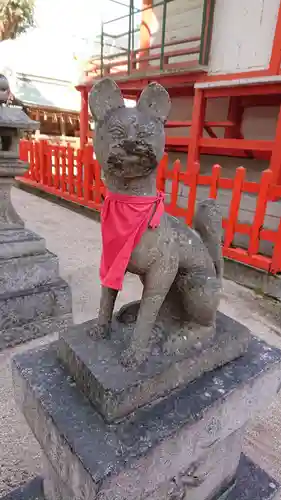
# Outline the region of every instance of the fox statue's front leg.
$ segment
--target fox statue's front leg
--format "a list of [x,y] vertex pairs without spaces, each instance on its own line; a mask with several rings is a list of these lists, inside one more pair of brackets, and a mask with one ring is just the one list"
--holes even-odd
[[95,337],[100,338],[110,338],[110,334],[111,324],[115,302],[119,291],[113,289],[102,286],[101,293],[100,305],[97,325],[94,333]]
[[138,365],[147,358],[150,351],[150,343],[152,339],[152,331],[160,309],[177,275],[179,262],[177,253],[174,242],[172,240],[165,246],[161,257],[154,262],[145,275],[143,292],[139,307],[137,319],[133,335],[131,339],[129,347],[123,352],[122,361],[125,366],[133,366]]

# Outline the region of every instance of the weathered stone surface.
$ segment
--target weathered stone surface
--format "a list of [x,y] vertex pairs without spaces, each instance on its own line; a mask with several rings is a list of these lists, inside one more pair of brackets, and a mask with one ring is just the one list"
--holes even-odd
[[59,266],[57,256],[47,251],[44,239],[28,230],[22,229],[12,229],[0,230],[0,350],[49,333],[55,332],[72,324],[72,300],[70,287],[59,275]]
[[20,107],[11,107],[7,99],[9,84],[6,78],[0,77],[0,84],[0,238],[0,349],[42,335],[52,327],[57,331],[60,325],[66,326],[69,322],[72,305],[70,287],[59,277],[57,257],[46,250],[45,239],[24,228],[24,223],[12,204],[11,191],[15,176],[22,175],[28,169],[28,164],[19,159],[19,142],[21,135],[21,130],[34,130],[38,128],[38,122],[32,121],[23,111]]
[[4,127],[17,129],[28,130],[35,130],[39,128],[39,122],[31,120],[23,111],[21,108],[15,107],[4,107],[0,106],[0,127]]
[[[169,483],[170,487],[162,486],[150,496],[144,498],[147,500],[233,500],[273,500],[280,489],[280,485],[263,471],[244,455],[240,455],[240,449],[238,462],[233,463],[232,472],[227,476],[225,472],[231,460],[227,457],[227,466],[223,462],[225,454],[217,465],[221,468],[212,469],[212,479],[216,476],[217,481],[223,479],[221,488],[217,489],[217,494],[210,493],[208,497],[204,492],[204,487],[207,483],[211,483],[210,478],[206,479],[203,484],[196,487],[191,485],[191,477],[182,478],[180,488],[176,483],[176,478]],[[62,482],[48,460],[44,459],[44,466],[45,475],[44,484],[44,496],[45,500],[76,500],[76,498],[68,486]],[[228,451],[232,459],[233,451],[230,447]],[[19,500],[16,498],[10,498],[6,500]],[[229,438],[226,442],[231,445]],[[22,500],[28,500],[26,496]]]
[[217,335],[211,340],[207,337],[205,341],[199,342],[196,348],[190,349],[189,355],[169,356],[158,352],[148,358],[148,361],[136,370],[125,369],[120,362],[120,355],[124,347],[123,340],[126,336],[126,331],[122,330],[117,322],[113,324],[111,340],[93,340],[90,335],[91,331],[95,329],[95,320],[75,326],[70,330],[61,333],[58,346],[58,354],[79,387],[96,407],[101,414],[109,421],[125,416],[135,409],[172,390],[186,384],[202,375],[205,371],[209,371],[236,358],[246,351],[252,337],[247,328],[218,312],[217,319]]
[[246,457],[242,455],[234,485],[214,500],[273,500],[280,489],[280,485]]
[[44,462],[44,482],[43,484],[44,496],[46,500],[76,500],[74,493],[70,490],[69,486],[61,481],[59,476],[52,466],[49,461],[45,457]]
[[50,463],[63,483],[67,485],[77,500],[92,500],[98,495],[98,500],[136,500],[150,496],[165,483],[182,474],[211,450],[241,428],[261,409],[267,406],[280,387],[281,352],[254,338],[247,352],[236,360],[202,377],[186,387],[155,403],[145,407],[116,424],[107,425],[89,401],[83,395],[58,361],[56,355],[57,346],[53,345],[20,355],[14,359],[13,366],[16,399]]
[[228,485],[234,480],[240,460],[242,447],[243,429],[233,433],[225,439],[214,444],[196,461],[190,464],[187,470],[181,472],[176,476],[169,480],[162,483],[159,488],[146,498],[149,500],[164,500],[168,499],[179,500],[210,500],[221,491],[221,485]]
[[72,312],[62,314],[58,317],[48,317],[44,319],[36,319],[21,326],[10,328],[1,332],[0,333],[0,350],[20,344],[36,338],[42,337],[51,334],[57,334],[73,325],[73,321]]
[[[274,499],[280,488],[280,485],[270,477],[250,460],[246,456],[242,454],[238,468],[236,472],[235,478],[232,478],[230,487],[228,482],[228,486],[222,486],[221,490],[216,494],[208,497],[202,496],[202,492],[198,491],[201,489],[187,487],[177,490],[171,491],[170,497],[167,491],[163,491],[163,495],[161,497],[160,492],[154,492],[152,496],[146,497],[146,500],[165,500],[169,499],[176,500],[202,500],[203,498],[207,500],[269,500]],[[223,464],[220,466],[222,467],[221,472],[223,469]],[[55,496],[54,498],[49,500],[55,500]]]
[[1,294],[0,299],[0,331],[14,327],[23,325],[35,319],[43,319],[49,317],[58,316],[64,313],[69,313],[71,310],[71,303],[68,284],[63,280],[58,278],[56,281],[49,284],[41,285],[29,289],[11,293]]
[[[273,500],[278,492],[280,487],[279,484],[253,463],[246,457],[242,454],[235,481],[232,487],[212,500]],[[66,486],[61,483],[58,476],[47,460],[45,464],[48,479],[44,481],[45,494],[43,494],[43,482],[41,478],[37,478],[33,480],[28,484],[12,492],[0,500],[77,500]],[[154,495],[151,500],[157,500]],[[183,500],[189,500],[189,496]],[[163,500],[167,500],[166,496]]]
[[37,254],[44,253],[46,250],[46,244],[44,239],[32,232],[23,228],[18,229],[5,229],[0,230],[0,259],[8,259]]
[[59,266],[58,257],[47,251],[42,254],[24,256],[16,258],[4,259],[0,259],[0,299],[2,294],[17,292],[30,289],[39,285],[46,284],[56,280],[59,276]]
[[[107,338],[111,335],[111,320],[118,291],[122,285],[124,274],[127,270],[141,277],[143,292],[133,331],[128,344],[122,354],[122,362],[125,367],[140,366],[151,353],[155,339],[162,341],[165,349],[170,354],[178,353],[179,343],[181,351],[187,350],[204,337],[213,337],[215,330],[215,319],[220,299],[223,271],[222,242],[222,214],[214,198],[198,203],[193,218],[193,228],[164,212],[163,196],[157,191],[157,167],[165,152],[165,122],[169,114],[171,103],[167,90],[158,83],[151,83],[144,88],[135,107],[126,108],[121,91],[113,80],[107,77],[95,83],[89,95],[89,106],[95,121],[94,146],[96,157],[102,168],[108,192],[104,205],[101,228],[103,236],[103,251],[101,271],[102,289],[96,336]],[[138,206],[139,202],[143,205],[141,214]],[[119,210],[123,215],[118,217]]]
[[43,492],[43,485],[42,478],[38,477],[29,482],[27,485],[22,486],[1,498],[1,500],[45,500]]
[[46,250],[45,240],[34,233],[23,228],[19,229],[10,229],[0,230],[0,350],[49,333],[55,332],[72,324],[72,300],[70,287],[59,275],[58,257]]

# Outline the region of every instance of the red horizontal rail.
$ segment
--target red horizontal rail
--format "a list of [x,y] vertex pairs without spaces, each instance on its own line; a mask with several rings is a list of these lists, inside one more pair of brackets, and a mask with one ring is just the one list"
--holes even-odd
[[[169,41],[165,42],[164,48],[165,47],[171,47],[187,43],[192,43],[197,42],[201,40],[201,37],[196,36],[194,37],[186,38],[182,39]],[[151,51],[159,49],[161,49],[162,45],[160,42],[159,44],[149,45],[151,46],[147,47],[136,49],[132,51],[132,55],[134,56],[140,53],[141,52],[142,53],[147,51]],[[129,52],[127,51],[125,52],[123,51],[116,54],[112,54],[104,57],[107,60],[111,60],[117,57],[119,57],[123,56]],[[100,54],[95,56],[92,59],[92,64],[95,64],[95,59],[99,61],[100,59]],[[100,66],[97,66],[98,69],[100,69]],[[200,51],[200,47],[199,46],[198,51]]]
[[[169,64],[168,60],[172,57],[178,57],[188,55],[199,54],[200,50],[200,47],[196,47],[189,49],[184,49],[176,51],[169,52],[165,52],[165,56],[166,64]],[[155,54],[151,54],[147,56],[136,58],[131,58],[131,64],[136,64],[144,62],[148,62],[158,60],[160,60],[161,54],[157,53]],[[107,63],[105,57],[103,68],[107,71],[111,70],[110,69],[122,66],[126,66],[128,63],[128,58],[123,59]],[[95,69],[101,69],[101,65],[97,65]]]
[[[166,205],[166,211],[172,215],[184,218],[188,224],[192,224],[198,193],[198,187],[203,186],[209,187],[209,196],[216,199],[221,189],[228,190],[230,197],[228,214],[223,221],[224,234],[223,256],[274,274],[281,273],[281,219],[277,230],[266,228],[267,207],[268,201],[281,199],[281,186],[273,184],[273,176],[272,171],[268,170],[263,173],[260,182],[251,182],[246,179],[246,170],[242,167],[237,168],[232,179],[222,177],[223,170],[219,165],[215,165],[209,175],[200,175],[200,164],[196,164],[186,172],[186,166],[178,160],[169,168],[168,156],[165,155],[158,168],[157,188],[165,193],[167,180],[171,183],[170,200]],[[93,146],[86,146],[83,150],[49,144],[45,141],[36,142],[26,141],[20,141],[20,156],[22,160],[29,162],[30,168],[24,177],[18,180],[23,183],[74,203],[85,206],[91,209],[100,210],[105,194],[105,187],[101,178],[100,166],[93,156]],[[255,210],[253,214],[253,221],[246,223],[240,221],[241,202],[244,194],[251,194],[255,196]],[[178,205],[179,195],[182,183],[189,188],[188,200],[185,207]],[[260,245],[262,241],[270,242],[273,248],[272,257],[260,254]],[[249,243],[247,248],[238,247],[235,243],[237,234],[247,236]],[[264,141],[248,141],[252,145]]]
[[[195,36],[193,37],[185,38],[183,39],[173,40],[165,42],[164,47],[174,46],[186,43],[191,43],[196,42],[201,40],[201,37],[199,36]],[[136,49],[135,52],[142,52],[157,49],[161,49],[162,45],[160,42],[159,44],[155,44],[148,47],[145,47],[140,49]]]
[[[207,121],[205,122],[204,123],[204,127],[215,127],[219,128],[230,127],[235,125],[234,122],[228,121]],[[189,120],[187,121],[167,121],[165,125],[165,128],[173,128],[190,127],[193,121]]]
[[281,92],[281,83],[272,83],[266,84],[266,80],[264,83],[257,83],[249,85],[221,86],[204,89],[204,97],[207,98],[227,97],[236,96],[246,97],[253,96],[264,96],[275,95],[280,96]]
[[[197,37],[193,37],[182,39],[165,42],[164,48],[169,47],[187,43],[191,43],[200,41],[201,37],[195,36]],[[132,51],[132,57],[136,56],[141,52],[142,53],[147,51],[151,51],[161,49],[162,46],[160,42],[159,44],[155,44],[148,47],[145,47],[140,49],[136,49]],[[105,60],[108,61],[114,60],[115,58],[124,56],[128,54],[128,51],[123,51],[118,53],[109,55],[104,57]],[[90,66],[93,65],[98,69],[102,68],[101,67],[100,62],[100,53],[92,58],[91,63],[88,63]],[[141,59],[136,59],[138,61]],[[200,51],[200,48],[197,50]],[[143,61],[143,58],[140,60]],[[105,64],[106,66],[106,61]]]
[[258,140],[234,139],[229,139],[219,138],[215,139],[211,138],[203,138],[199,139],[199,146],[210,147],[219,147],[223,149],[233,149],[259,151],[272,151],[274,145],[274,141]]

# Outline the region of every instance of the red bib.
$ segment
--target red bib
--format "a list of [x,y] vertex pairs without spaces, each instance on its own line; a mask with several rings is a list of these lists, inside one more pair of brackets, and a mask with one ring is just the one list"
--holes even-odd
[[164,212],[164,194],[159,192],[155,197],[145,197],[131,196],[108,192],[102,208],[101,217],[102,242],[103,246],[100,268],[100,278],[103,286],[121,291],[126,270],[132,253],[134,249],[140,241],[142,236],[148,227],[155,228],[159,226],[161,218]]

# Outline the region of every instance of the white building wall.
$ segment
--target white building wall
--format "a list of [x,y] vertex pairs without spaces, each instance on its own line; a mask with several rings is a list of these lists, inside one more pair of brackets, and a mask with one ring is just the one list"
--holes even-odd
[[209,66],[209,73],[213,74],[220,73],[232,73],[267,68],[270,60],[271,53],[275,30],[278,11],[280,0],[216,0],[211,48]]
[[[173,0],[167,4],[166,28],[165,33],[165,42],[169,42],[196,36],[201,36],[203,8],[204,0]],[[153,8],[153,19],[151,24],[152,38],[152,44],[161,44],[162,38],[163,5]],[[194,46],[198,46],[199,41],[194,43],[182,44],[168,48],[167,48],[165,52],[190,48]],[[176,62],[187,61],[189,58],[194,59],[194,55],[190,56],[186,56],[171,58],[169,62],[172,63]],[[157,62],[153,64],[159,64],[159,60]],[[155,0],[156,4],[159,0]],[[152,50],[150,54],[154,54]],[[154,53],[159,52],[159,49]]]
[[[242,129],[245,139],[268,140],[273,140],[275,136],[276,124],[279,111],[277,107],[257,107],[259,106],[245,109],[242,125]],[[193,97],[177,97],[172,99],[172,105],[169,120],[174,121],[184,121],[191,120],[192,114],[192,109]],[[208,100],[208,104],[206,112],[206,121],[223,121],[227,120],[228,106],[228,98],[221,98],[217,99],[212,99]],[[186,137],[190,135],[190,128],[176,128],[166,130],[168,136],[179,136]],[[224,137],[224,128],[213,128],[218,137]],[[208,133],[204,132],[204,136],[208,137]]]
[[[202,17],[204,0],[173,0],[167,4],[166,33],[166,41],[169,41],[196,36],[201,34]],[[157,20],[158,28],[153,38],[153,43],[161,43],[161,30],[163,14],[163,6],[153,7],[153,12]],[[158,0],[155,1],[156,4]]]

